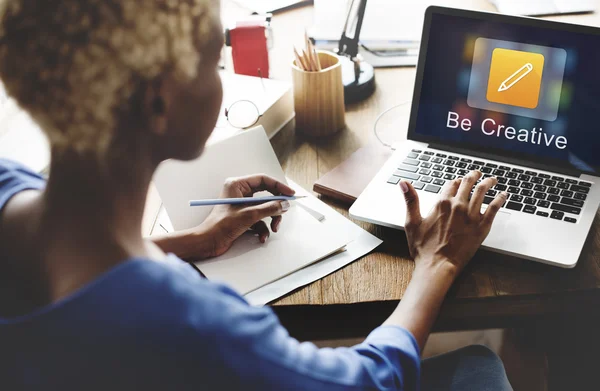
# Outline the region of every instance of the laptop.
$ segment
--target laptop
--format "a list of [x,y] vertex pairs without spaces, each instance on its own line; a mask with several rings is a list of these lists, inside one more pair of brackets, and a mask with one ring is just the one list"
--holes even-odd
[[576,265],[600,202],[600,70],[600,60],[596,48],[600,48],[600,29],[535,19],[430,6],[426,12],[410,117],[407,140],[396,145],[394,152],[350,209],[350,214],[357,219],[403,230],[406,214],[405,203],[398,184],[401,179],[410,181],[419,193],[421,213],[426,217],[438,200],[440,191],[446,182],[465,175],[471,170],[478,169],[486,176],[497,176],[498,183],[485,197],[482,212],[499,191],[508,191],[509,197],[495,219],[490,233],[481,246],[486,249],[569,269]]

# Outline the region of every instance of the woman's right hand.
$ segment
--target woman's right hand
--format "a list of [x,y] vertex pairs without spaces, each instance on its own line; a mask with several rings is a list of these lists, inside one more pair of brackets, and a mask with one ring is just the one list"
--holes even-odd
[[470,193],[472,188],[481,177],[482,173],[478,171],[472,171],[462,179],[458,179],[448,182],[442,190],[439,200],[431,212],[426,218],[421,218],[418,195],[414,188],[407,182],[401,181],[400,186],[406,202],[407,212],[405,227],[411,256],[415,259],[416,267],[427,266],[437,266],[441,264],[447,264],[455,278],[473,256],[490,231],[494,219],[498,211],[507,199],[507,192],[499,193],[489,205],[485,212],[481,214],[481,208],[486,192],[498,182],[494,177],[486,178],[477,185],[470,200]]

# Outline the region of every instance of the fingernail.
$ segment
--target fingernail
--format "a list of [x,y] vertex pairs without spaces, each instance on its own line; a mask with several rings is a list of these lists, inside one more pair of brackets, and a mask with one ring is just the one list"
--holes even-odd
[[400,181],[399,185],[401,189],[402,192],[404,193],[408,192],[408,187],[407,183],[403,180],[401,181]]
[[508,197],[508,193],[507,192],[503,192],[500,194],[506,198]]
[[290,207],[290,202],[288,201],[282,201],[281,204],[282,211],[287,211]]

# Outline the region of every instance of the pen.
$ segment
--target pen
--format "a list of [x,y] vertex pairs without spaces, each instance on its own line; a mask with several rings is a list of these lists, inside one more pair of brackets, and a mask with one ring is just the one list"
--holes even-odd
[[190,200],[189,204],[191,207],[196,206],[208,206],[228,204],[230,205],[260,203],[272,201],[291,201],[307,197],[305,196],[265,196],[263,197],[253,197],[231,198],[214,199],[196,200]]

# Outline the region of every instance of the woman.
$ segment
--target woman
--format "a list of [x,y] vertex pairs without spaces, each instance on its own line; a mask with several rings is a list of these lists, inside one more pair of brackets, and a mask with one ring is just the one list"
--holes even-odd
[[[447,290],[485,238],[505,195],[498,196],[481,215],[482,197],[495,182],[491,177],[480,182],[469,202],[469,192],[481,175],[476,171],[446,187],[437,206],[427,218],[420,217],[417,194],[409,183],[400,182],[409,211],[406,227],[410,250],[416,265],[412,280],[396,311],[360,345],[343,349],[323,349],[291,339],[269,308],[252,308],[233,289],[205,280],[182,259],[200,259],[225,253],[239,235],[253,228],[264,243],[271,231],[276,232],[289,203],[279,201],[244,207],[217,206],[206,221],[197,228],[152,241],[141,238],[140,229],[146,194],[154,169],[165,159],[192,159],[198,157],[215,124],[223,95],[216,65],[223,42],[217,2],[206,0],[66,0],[60,1],[6,0],[1,4],[0,75],[9,94],[40,124],[50,140],[52,157],[48,182],[16,163],[0,161],[0,260],[3,266],[0,278],[0,377],[5,390],[123,389],[290,390],[418,389],[420,380],[420,354]],[[474,348],[432,363],[432,372],[424,367],[423,388],[509,389],[500,361],[484,348]],[[258,191],[292,195],[293,190],[271,178],[259,175],[227,181],[223,197],[247,197]],[[464,377],[476,359],[481,371],[477,376]],[[271,216],[270,228],[261,220]],[[452,360],[453,371],[445,362]]]

